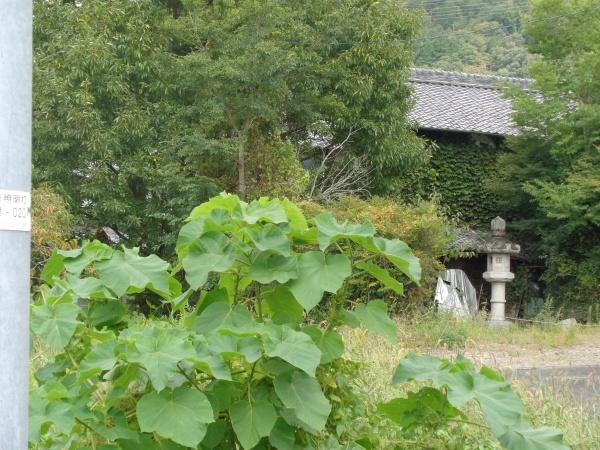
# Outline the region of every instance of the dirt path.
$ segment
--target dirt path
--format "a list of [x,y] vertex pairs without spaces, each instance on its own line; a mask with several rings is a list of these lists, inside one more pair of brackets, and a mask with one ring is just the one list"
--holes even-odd
[[600,415],[600,339],[591,339],[587,342],[558,348],[545,347],[543,343],[534,346],[528,345],[482,343],[475,345],[463,352],[443,350],[432,351],[436,356],[451,357],[461,353],[473,360],[478,365],[492,366],[500,370],[511,380],[520,382],[527,387],[551,391],[555,394],[569,398],[577,403],[590,408],[594,414]]
[[526,346],[514,344],[496,344],[488,342],[474,345],[462,352],[443,350],[435,350],[431,353],[445,357],[452,357],[459,353],[463,354],[473,360],[479,365],[491,366],[500,369],[547,368],[582,366],[593,366],[600,365],[600,339],[569,346],[554,348],[547,348],[543,346]]

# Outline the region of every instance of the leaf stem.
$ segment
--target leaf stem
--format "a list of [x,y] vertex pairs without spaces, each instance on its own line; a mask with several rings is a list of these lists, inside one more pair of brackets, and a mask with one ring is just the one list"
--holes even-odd
[[488,430],[492,429],[490,427],[484,424],[479,423],[466,420],[456,419],[446,419],[450,422],[461,423],[475,426]]
[[196,382],[196,381],[191,378],[180,366],[178,362],[177,366],[178,370],[198,391],[203,392],[203,391],[200,387]]

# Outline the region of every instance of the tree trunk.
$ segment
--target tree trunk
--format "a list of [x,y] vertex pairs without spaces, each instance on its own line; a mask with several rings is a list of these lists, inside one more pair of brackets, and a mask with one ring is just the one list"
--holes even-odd
[[247,121],[243,126],[237,133],[240,140],[239,144],[238,153],[238,193],[241,198],[244,199],[246,198],[246,190],[247,192],[246,181],[245,154],[246,150],[247,140],[247,133],[251,123],[251,121]]

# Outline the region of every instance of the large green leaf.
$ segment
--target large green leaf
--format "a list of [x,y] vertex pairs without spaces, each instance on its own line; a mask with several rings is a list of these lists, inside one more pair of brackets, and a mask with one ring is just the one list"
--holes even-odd
[[374,236],[376,230],[371,223],[366,221],[361,224],[354,224],[346,222],[339,224],[330,212],[325,212],[314,217],[313,221],[318,229],[319,247],[324,251],[333,243],[339,239],[348,238],[356,238],[361,237],[365,238]]
[[111,414],[108,415],[102,423],[98,424],[95,423],[89,424],[90,428],[91,428],[103,437],[110,441],[115,441],[121,439],[131,440],[135,441],[138,440],[138,433],[134,431],[129,427],[124,414],[122,411],[111,411]]
[[279,418],[276,423],[271,432],[269,436],[269,440],[270,444],[278,450],[294,450],[295,440],[295,429],[284,421],[282,418]]
[[308,335],[304,333],[295,331],[286,326],[279,326],[271,324],[268,328],[268,337],[265,343],[265,350],[267,355],[271,357],[278,357],[298,368],[302,370],[311,376],[315,377],[315,371],[320,362],[321,356],[321,352]]
[[52,306],[46,305],[34,305],[31,309],[31,330],[45,341],[49,345],[57,349],[63,349],[69,342],[75,331],[77,325],[81,323],[77,319],[78,314],[82,311],[78,305],[66,303],[60,303]]
[[445,423],[449,419],[461,415],[460,411],[450,404],[445,394],[440,390],[428,387],[424,387],[415,393],[408,393],[407,398],[398,398],[378,405],[378,411],[391,420],[403,427],[409,429],[414,427],[423,426],[431,428],[435,428]]
[[40,278],[49,285],[53,286],[54,282],[54,278],[60,275],[64,269],[64,257],[58,253],[56,249],[55,249],[52,255],[48,258],[40,275]]
[[511,429],[499,437],[499,441],[503,447],[509,450],[569,450],[568,446],[564,444],[562,432],[558,429],[547,427],[543,427],[535,429],[531,428],[528,424],[523,423],[518,426]]
[[273,322],[277,324],[292,324],[299,323],[303,317],[304,311],[301,305],[296,300],[290,291],[285,286],[278,286],[273,289],[264,293],[264,297]]
[[258,250],[263,251],[271,250],[285,256],[290,256],[290,245],[287,237],[278,226],[269,223],[263,226],[257,225],[246,230],[247,235],[252,241]]
[[448,400],[455,406],[459,407],[472,399],[476,399],[480,406],[488,423],[496,436],[500,436],[520,422],[524,411],[523,403],[507,382],[493,379],[475,372],[460,371],[451,374],[445,379],[448,387]]
[[38,442],[41,436],[41,430],[44,425],[48,423],[53,423],[57,431],[65,434],[70,433],[75,422],[75,418],[72,411],[73,407],[68,401],[50,401],[46,398],[44,386],[30,392],[29,397],[29,442]]
[[125,337],[129,342],[126,348],[125,357],[130,362],[141,364],[145,369],[156,391],[160,392],[165,388],[171,379],[179,376],[180,371],[178,367],[179,362],[186,359],[192,359],[196,357],[196,352],[188,338],[187,333],[179,329],[162,329],[155,327],[147,327],[141,330],[135,330],[127,334],[122,333],[121,338]]
[[206,424],[214,421],[213,411],[210,403],[204,394],[191,387],[180,387],[174,390],[165,390],[159,393],[151,392],[141,397],[136,406],[136,412],[141,431],[158,434],[182,445],[195,448],[202,440],[206,433]]
[[126,308],[122,301],[118,300],[109,300],[107,301],[94,301],[88,309],[88,318],[93,325],[97,327],[107,326],[111,326],[122,322],[126,313]]
[[397,342],[397,324],[388,316],[386,303],[381,300],[374,300],[365,305],[366,304],[360,304],[354,309],[354,314],[367,329],[380,334],[386,337],[392,342]]
[[445,382],[449,372],[450,366],[449,362],[443,359],[428,355],[418,355],[413,352],[409,352],[401,361],[397,367],[393,375],[392,384],[401,384],[411,380],[420,381],[432,380],[436,385],[441,385]]
[[100,261],[110,259],[113,254],[113,249],[109,246],[96,240],[89,242],[84,242],[81,248],[70,250],[57,250],[57,254],[61,255],[64,259],[64,265],[67,271],[74,274],[79,275],[87,266],[96,261]]
[[401,271],[412,281],[419,284],[421,276],[421,268],[419,260],[412,252],[406,243],[398,239],[389,239],[378,237],[372,237],[364,238],[361,237],[353,239],[366,249],[374,253],[384,256]]
[[176,245],[176,250],[180,260],[185,257],[190,246],[205,233],[211,231],[227,231],[235,228],[231,223],[231,217],[229,212],[223,209],[215,209],[205,216],[187,223],[180,229]]
[[194,330],[200,334],[206,335],[215,331],[224,330],[228,330],[233,333],[244,334],[252,334],[256,327],[256,323],[253,320],[249,312],[244,306],[239,304],[233,307],[226,301],[216,301],[205,308],[196,318],[194,322]]
[[274,384],[275,391],[285,407],[293,409],[297,418],[308,425],[310,429],[322,431],[324,428],[331,410],[331,405],[327,399],[323,394],[320,386],[316,379],[303,372],[295,371],[281,374],[275,379]]
[[115,296],[107,289],[102,281],[93,277],[79,278],[73,275],[68,275],[60,282],[63,283],[66,289],[71,289],[78,298],[89,299],[111,299]]
[[262,251],[252,263],[249,269],[248,275],[251,279],[263,284],[267,284],[276,281],[280,283],[285,283],[290,280],[298,277],[297,259],[293,256],[284,256],[273,251]]
[[236,356],[243,356],[249,363],[253,363],[259,359],[262,355],[262,343],[256,336],[245,336],[241,337],[228,335],[216,334],[211,334],[206,337],[209,349],[215,353],[219,354],[227,360]]
[[305,230],[308,228],[308,224],[304,215],[302,211],[296,204],[291,201],[287,199],[284,199],[280,202],[286,214],[292,232],[300,232]]
[[121,296],[129,292],[140,292],[147,288],[163,295],[169,295],[169,276],[168,272],[169,264],[155,255],[144,257],[140,256],[137,249],[130,249],[124,248],[124,251],[115,251],[110,260],[103,260],[95,263],[94,266],[99,273],[100,280],[118,296]]
[[312,326],[302,327],[302,331],[310,336],[321,351],[322,353],[321,360],[321,364],[326,364],[342,356],[344,352],[344,344],[342,336],[335,331],[328,331],[324,333],[316,327]]
[[183,258],[182,263],[186,273],[186,279],[193,289],[198,289],[206,283],[209,272],[223,272],[228,270],[233,264],[235,260],[235,250],[227,236],[220,232],[212,231],[206,233],[189,247],[187,255]]
[[356,267],[363,270],[375,278],[379,281],[386,287],[391,289],[399,295],[403,295],[404,291],[404,287],[402,283],[393,278],[387,270],[369,261],[359,261],[356,265]]
[[115,354],[115,350],[117,343],[115,339],[111,339],[100,343],[93,345],[91,349],[81,362],[79,368],[83,371],[87,371],[94,370],[99,372],[109,370],[113,368],[117,361],[117,358]]
[[287,217],[285,211],[278,200],[270,200],[266,198],[261,198],[248,204],[241,202],[239,212],[238,214],[238,210],[233,210],[233,217],[248,224],[254,224],[258,222],[287,223]]
[[208,201],[194,208],[187,220],[192,221],[208,215],[215,209],[224,209],[230,213],[240,208],[241,201],[238,196],[232,194],[222,193],[220,195],[212,198]]
[[320,302],[324,292],[336,293],[342,285],[344,281],[351,273],[351,267],[350,260],[343,254],[326,255],[320,251],[310,251],[300,255],[298,259],[298,278],[288,282],[288,287],[302,306],[308,311]]
[[235,404],[229,410],[229,414],[234,431],[243,448],[247,450],[256,446],[263,437],[269,436],[277,420],[277,414],[272,404],[266,400],[251,401],[250,399],[246,398]]

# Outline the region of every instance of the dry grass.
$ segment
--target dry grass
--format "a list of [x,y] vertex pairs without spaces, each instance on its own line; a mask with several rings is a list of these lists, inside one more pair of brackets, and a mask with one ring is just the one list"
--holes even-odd
[[[600,329],[569,329],[529,327],[512,327],[500,330],[487,328],[482,321],[462,323],[444,318],[435,318],[428,323],[399,319],[400,344],[395,345],[379,336],[362,329],[343,329],[347,357],[363,364],[357,384],[375,403],[403,395],[409,390],[416,390],[416,385],[389,386],[393,371],[402,357],[411,350],[427,353],[439,353],[444,347],[451,357],[447,340],[454,344],[454,348],[467,349],[475,344],[480,345],[490,344],[503,346],[512,345],[539,351],[552,348],[567,348],[573,345],[584,345],[591,342],[600,342]],[[594,450],[600,448],[600,416],[592,414],[590,410],[555,391],[529,388],[517,382],[515,386],[527,406],[531,422],[536,426],[553,426],[563,430],[566,442],[575,450]],[[453,429],[452,433],[463,433],[464,448],[492,449],[499,448],[494,438],[486,431],[478,428],[464,426]],[[474,409],[468,412],[477,420],[478,413]]]

